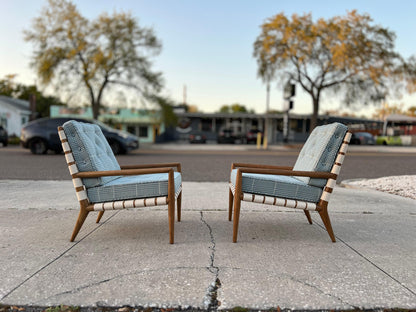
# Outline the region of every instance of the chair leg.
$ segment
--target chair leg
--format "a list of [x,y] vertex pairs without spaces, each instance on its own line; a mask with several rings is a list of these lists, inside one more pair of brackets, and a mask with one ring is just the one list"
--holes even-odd
[[228,217],[229,221],[232,221],[232,216],[233,202],[234,196],[231,190],[231,189],[230,187],[229,194],[229,215]]
[[97,223],[99,223],[104,213],[104,211],[100,211],[97,217],[96,222]]
[[332,241],[332,242],[336,242],[335,236],[333,231],[330,219],[328,213],[327,208],[325,208],[318,212],[319,213],[327,231]]
[[241,203],[242,187],[242,174],[240,170],[238,169],[237,171],[235,187],[234,194],[234,210],[233,231],[233,242],[236,243],[237,241],[238,232],[239,220]]
[[169,200],[168,207],[168,213],[169,231],[169,240],[170,244],[173,244],[174,242],[174,224],[175,204],[175,200],[173,199],[174,200]]
[[178,196],[177,201],[177,221],[180,222],[181,220],[181,210],[182,194],[182,190]]
[[174,176],[173,169],[170,169],[168,175],[168,213],[169,235],[169,240],[170,244],[174,244],[174,231],[175,209],[175,193],[174,180]]
[[312,219],[309,211],[308,210],[304,210],[304,212],[308,220],[309,224],[312,224]]
[[236,190],[234,198],[234,209],[233,236],[233,243],[236,243],[237,241],[238,231],[239,221],[241,202],[241,198],[237,192]]
[[90,212],[85,209],[81,208],[80,212],[79,213],[78,218],[75,225],[70,241],[73,242],[75,239],[85,220],[89,213]]

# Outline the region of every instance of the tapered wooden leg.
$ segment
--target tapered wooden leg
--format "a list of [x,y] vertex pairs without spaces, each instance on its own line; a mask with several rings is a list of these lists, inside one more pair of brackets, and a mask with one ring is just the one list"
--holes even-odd
[[168,213],[169,231],[169,240],[170,244],[173,244],[174,242],[174,224],[175,204],[175,200],[173,199],[174,200],[169,200],[168,207]]
[[238,169],[237,171],[235,188],[234,195],[234,211],[233,232],[233,242],[236,243],[237,241],[238,232],[239,220],[241,203],[242,187],[242,174],[240,170]]
[[170,244],[174,244],[174,229],[175,209],[175,197],[174,178],[174,174],[172,169],[169,170],[168,179],[168,213],[169,233],[169,240]]
[[83,209],[81,208],[73,231],[72,236],[70,240],[72,242],[74,241],[77,235],[85,220],[89,213],[90,212],[85,209]]
[[100,211],[97,217],[96,222],[97,223],[99,223],[104,213],[104,211]]
[[229,221],[232,221],[232,217],[233,203],[234,196],[231,190],[231,189],[230,187],[229,194],[229,215],[228,217]]
[[312,224],[312,219],[309,211],[308,210],[304,210],[304,212],[308,220],[309,224]]
[[177,201],[177,221],[180,222],[181,220],[181,210],[182,194],[182,190],[178,196]]
[[241,203],[241,199],[240,196],[238,196],[237,192],[235,192],[234,203],[234,211],[233,230],[233,243],[236,243],[237,241],[238,232],[239,220]]
[[332,242],[336,242],[335,236],[333,231],[329,216],[326,208],[319,211],[319,213],[327,231],[332,241]]

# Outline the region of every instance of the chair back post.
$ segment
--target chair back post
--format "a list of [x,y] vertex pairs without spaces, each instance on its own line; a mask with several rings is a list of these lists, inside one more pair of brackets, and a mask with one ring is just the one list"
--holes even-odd
[[65,133],[63,127],[59,126],[58,128],[58,132],[61,142],[65,157],[72,179],[73,184],[75,189],[77,198],[79,202],[81,209],[86,209],[89,204],[87,193],[85,187],[81,178],[74,178],[74,175],[79,172],[79,171],[72,153],[72,150],[69,144]]
[[333,179],[328,179],[328,180],[324,188],[319,202],[316,209],[318,211],[322,210],[327,208],[328,202],[331,195],[336,184],[336,181],[338,176],[346,154],[348,147],[352,134],[352,133],[348,131],[345,135],[331,170],[331,173],[337,176]]

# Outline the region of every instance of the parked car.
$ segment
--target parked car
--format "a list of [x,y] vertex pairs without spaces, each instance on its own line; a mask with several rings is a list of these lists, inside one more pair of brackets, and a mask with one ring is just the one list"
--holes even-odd
[[376,144],[379,145],[402,145],[402,140],[400,136],[378,136],[376,140]]
[[75,120],[81,122],[97,124],[101,129],[115,155],[126,153],[139,147],[138,137],[124,131],[114,129],[96,120],[90,120],[78,118],[68,118],[61,117],[57,118],[43,118],[32,121],[24,125],[21,131],[20,143],[25,148],[29,148],[33,154],[45,154],[49,149],[58,153],[62,152],[62,148],[57,129],[57,127],[62,125],[69,120]]
[[7,146],[8,144],[8,135],[7,131],[4,127],[0,125],[0,143],[4,144],[3,145],[3,146]]
[[234,144],[237,139],[238,139],[238,135],[234,133],[235,132],[231,129],[226,128],[226,129],[221,129],[217,137],[217,143],[221,144],[224,143],[229,143]]
[[253,143],[256,144],[257,142],[257,138],[259,132],[261,136],[261,143],[263,140],[263,132],[259,130],[255,129],[251,129],[253,130],[248,131],[246,135],[246,143],[249,144]]
[[350,142],[351,144],[364,145],[375,145],[376,141],[373,135],[369,133],[365,132],[355,132],[357,133],[353,133]]
[[189,135],[189,141],[191,144],[196,143],[201,143],[205,144],[206,142],[206,136],[201,132],[194,132]]

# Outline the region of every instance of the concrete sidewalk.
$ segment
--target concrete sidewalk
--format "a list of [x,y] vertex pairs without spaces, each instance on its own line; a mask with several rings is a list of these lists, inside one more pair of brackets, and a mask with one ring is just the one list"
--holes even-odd
[[314,225],[309,225],[303,212],[243,202],[240,221],[239,240],[237,244],[232,243],[232,223],[227,221],[228,190],[227,183],[209,183],[183,182],[183,221],[175,224],[175,245],[168,244],[167,207],[106,212],[100,224],[95,223],[95,213],[88,217],[75,243],[70,243],[69,238],[76,220],[78,207],[71,181],[14,181],[0,180],[1,203],[0,212],[0,304],[39,306],[65,305],[80,306],[123,306],[168,308],[231,309],[237,307],[260,309],[274,308],[307,310],[330,309],[416,308],[416,201],[375,191],[336,187],[330,202],[330,214],[337,240],[335,244],[331,242],[316,213],[312,214]]

